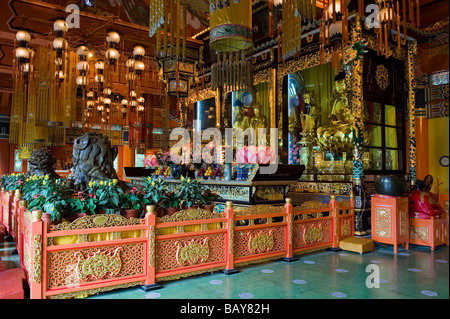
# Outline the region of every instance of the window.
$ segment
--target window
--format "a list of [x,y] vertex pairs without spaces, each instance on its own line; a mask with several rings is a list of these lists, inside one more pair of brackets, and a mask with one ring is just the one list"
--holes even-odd
[[145,154],[139,154],[137,149],[136,151],[135,149],[135,167],[145,167],[144,162],[143,164],[143,160],[145,159]]
[[365,101],[365,128],[368,135],[366,138],[366,152],[369,158],[369,167],[365,166],[367,171],[404,171],[406,165],[405,161],[404,124],[404,113],[394,106],[375,102]]
[[15,150],[14,157],[14,171],[17,172],[22,172],[23,166],[23,160],[19,158],[19,150]]

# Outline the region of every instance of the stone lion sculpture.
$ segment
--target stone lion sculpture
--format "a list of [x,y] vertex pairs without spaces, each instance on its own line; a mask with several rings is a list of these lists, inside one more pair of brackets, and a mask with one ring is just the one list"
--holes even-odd
[[55,171],[53,167],[57,160],[52,154],[50,150],[43,148],[39,148],[41,149],[36,149],[32,152],[28,161],[28,170],[25,177],[28,178],[35,175],[38,176],[42,176],[49,175],[50,178],[57,179],[61,178]]
[[86,133],[86,134],[78,138],[74,141],[73,154],[73,164],[74,164],[70,178],[74,181],[74,185],[76,189],[82,190],[86,189],[91,181],[103,181],[107,180],[118,179],[117,173],[114,168],[114,162],[118,154],[118,150],[117,146],[112,147],[111,143],[108,137],[97,133]]

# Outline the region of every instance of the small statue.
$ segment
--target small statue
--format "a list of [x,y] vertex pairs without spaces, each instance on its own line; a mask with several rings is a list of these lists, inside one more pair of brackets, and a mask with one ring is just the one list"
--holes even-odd
[[255,116],[251,119],[250,126],[251,127],[255,129],[256,131],[260,128],[267,128],[267,120],[265,115],[261,114],[261,107],[259,103],[256,103],[253,109]]
[[301,116],[301,121],[303,129],[303,134],[312,134],[316,132],[317,120],[318,120],[320,115],[317,108],[313,103],[313,92],[306,91],[303,95],[304,103],[305,101],[305,106],[304,111]]
[[50,150],[44,148],[40,148],[33,151],[28,161],[28,170],[25,177],[28,178],[35,175],[38,176],[42,176],[49,175],[50,178],[55,179],[62,179],[55,171],[53,167],[57,161],[56,158],[52,154]]
[[247,117],[244,117],[243,109],[241,105],[240,106],[239,104],[234,106],[234,113],[233,128],[238,129],[236,128],[240,128],[245,131],[250,125],[249,121]]

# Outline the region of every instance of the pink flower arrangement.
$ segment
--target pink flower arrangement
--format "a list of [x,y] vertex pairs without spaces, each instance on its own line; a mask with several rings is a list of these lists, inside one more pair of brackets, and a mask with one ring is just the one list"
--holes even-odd
[[158,161],[155,155],[150,154],[143,160],[143,164],[147,167],[157,167],[159,166]]
[[239,149],[236,154],[236,162],[239,164],[269,164],[276,160],[276,155],[274,151],[270,147],[266,146],[255,146],[253,145],[248,147],[247,146]]

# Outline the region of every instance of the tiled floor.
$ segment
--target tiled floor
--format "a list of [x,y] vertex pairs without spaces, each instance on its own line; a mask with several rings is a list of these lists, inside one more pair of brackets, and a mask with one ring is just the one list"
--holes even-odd
[[[432,253],[429,248],[412,245],[409,251],[400,248],[399,253],[394,255],[392,246],[377,245],[376,251],[362,255],[346,251],[336,252],[325,251],[312,254],[299,256],[299,260],[292,263],[278,261],[239,268],[239,273],[229,276],[217,272],[179,280],[160,283],[164,288],[146,293],[138,288],[133,288],[98,294],[88,299],[449,299],[449,248],[444,246],[439,247]],[[14,243],[8,242],[0,245],[0,253],[8,268],[18,267],[18,255],[12,255]],[[379,269],[379,278],[372,277],[376,274],[372,269]],[[380,287],[368,288],[365,282]]]

